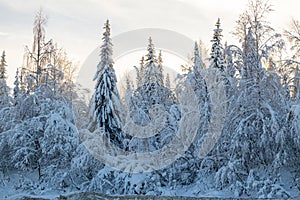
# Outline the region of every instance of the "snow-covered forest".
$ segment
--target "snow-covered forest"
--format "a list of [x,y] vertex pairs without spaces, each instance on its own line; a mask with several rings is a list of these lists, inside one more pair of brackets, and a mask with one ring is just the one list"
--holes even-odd
[[[140,65],[135,67],[134,79],[127,77],[125,88],[119,88],[113,60],[113,44],[110,21],[105,21],[99,41],[99,62],[95,76],[89,78],[94,80],[95,85],[90,101],[86,103],[87,91],[75,82],[78,66],[68,58],[67,53],[50,37],[46,34],[47,16],[40,10],[35,14],[33,26],[33,43],[25,47],[22,66],[15,73],[14,85],[11,89],[7,83],[7,68],[11,66],[6,60],[6,54],[4,49],[0,61],[0,198],[16,199],[24,196],[54,198],[62,195],[77,194],[87,192],[116,196],[137,195],[205,197],[284,198],[300,196],[300,33],[300,22],[296,19],[292,19],[289,30],[275,30],[268,21],[268,15],[273,11],[271,5],[265,0],[250,0],[245,12],[241,13],[235,24],[232,36],[238,38],[239,44],[228,44],[222,34],[222,19],[217,17],[215,27],[204,27],[212,30],[210,48],[197,41],[191,49],[190,65],[182,66],[182,73],[173,81],[165,71],[164,60],[164,52],[156,49],[150,34],[144,56],[136,59],[140,61]],[[117,150],[110,155],[111,162],[100,158],[90,150],[95,147],[103,150],[108,142],[127,154],[151,152],[157,160],[156,166],[141,169],[140,165],[132,163],[126,158],[117,166],[112,164]],[[175,147],[182,148],[183,153],[169,164],[164,155],[154,154],[178,138],[183,145]],[[210,148],[205,137],[207,132],[220,132],[209,141],[214,141]],[[106,144],[95,141],[89,146],[91,139],[105,138]],[[195,136],[186,148],[186,141],[194,132]],[[209,49],[206,55],[202,53],[202,49]],[[178,137],[179,132],[187,135]]]

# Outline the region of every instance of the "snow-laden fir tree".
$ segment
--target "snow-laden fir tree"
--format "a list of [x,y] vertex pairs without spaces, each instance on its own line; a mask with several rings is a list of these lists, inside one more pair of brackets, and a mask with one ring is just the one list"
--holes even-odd
[[[126,75],[125,84],[126,84],[122,95],[122,102],[124,107],[123,107],[124,112],[122,112],[122,117],[121,115],[122,121],[126,121],[126,117],[129,113],[130,108],[129,107],[132,96],[134,91],[134,87],[129,75]],[[138,70],[137,67],[136,69]]]
[[169,88],[167,88],[162,84],[164,84],[162,72],[163,72],[162,58],[161,54],[159,61],[157,58],[155,52],[155,47],[150,36],[149,43],[147,49],[147,53],[143,67],[141,66],[139,70],[137,70],[138,74],[144,74],[137,77],[144,77],[140,80],[143,80],[142,84],[143,85],[139,86],[139,78],[138,81],[138,86],[134,93],[133,98],[130,105],[131,111],[134,110],[135,115],[140,112],[144,117],[140,116],[136,118],[140,120],[143,119],[147,119],[146,115],[147,115],[151,107],[156,104],[159,104],[164,106],[166,110],[169,110],[171,105],[174,103],[174,97],[172,93]]
[[141,87],[143,85],[144,79],[144,57],[143,55],[140,61],[140,67],[138,67],[134,66],[137,75],[136,76],[136,84],[137,88]]
[[[163,65],[159,65],[158,59],[156,58],[155,49],[153,44],[151,38],[149,38],[149,42],[147,50],[147,53],[143,67],[137,68],[136,69],[138,76],[143,68],[144,72],[140,77],[144,76],[143,77],[143,81],[141,85],[139,83],[141,82],[139,78],[137,79],[138,83],[138,87],[134,91],[130,100],[129,105],[129,114],[127,117],[131,120],[136,124],[143,126],[149,125],[152,126],[160,126],[159,122],[160,123],[165,123],[162,129],[160,129],[155,137],[148,138],[137,140],[139,139],[135,138],[130,142],[130,147],[135,151],[147,151],[152,148],[153,149],[159,149],[165,140],[161,138],[165,137],[176,129],[174,121],[167,117],[169,121],[165,122],[156,119],[162,115],[157,117],[156,108],[159,108],[159,110],[164,110],[165,115],[171,115],[171,108],[173,104],[175,104],[176,100],[175,96],[171,90],[163,85],[164,84],[162,79]],[[157,130],[154,127],[153,130]],[[139,131],[138,129],[133,131]]]
[[221,23],[220,22],[220,18],[218,18],[218,20],[215,26],[216,26],[216,29],[214,29],[214,33],[213,38],[211,41],[213,43],[210,55],[210,60],[211,62],[210,67],[216,68],[223,72],[225,69],[225,63],[224,58],[223,47],[221,43],[222,35],[222,30],[220,27]]
[[5,51],[3,51],[1,56],[0,65],[0,79],[5,79],[6,77],[6,69],[7,65],[6,60],[6,56]]
[[200,76],[201,71],[203,68],[203,63],[202,63],[199,51],[199,48],[197,42],[195,42],[194,51],[194,56],[192,60],[193,61],[193,65],[192,69],[194,74],[198,76],[198,75]]
[[230,49],[230,47],[225,46],[224,54],[226,62],[226,66],[224,74],[225,76],[225,84],[224,82],[227,97],[228,99],[228,104],[229,104],[233,101],[230,99],[234,98],[234,96],[237,91],[238,83],[236,75],[237,72],[236,67],[236,63],[234,63],[234,57],[235,57],[232,53]]
[[160,85],[160,81],[159,83],[160,77],[160,71],[158,65],[158,60],[156,57],[154,45],[153,45],[151,37],[150,37],[148,41],[149,41],[147,49],[148,51],[148,55],[147,53],[144,66],[145,68],[145,73],[144,78],[145,76],[144,84],[149,86],[152,84],[156,84]]
[[16,74],[14,84],[13,95],[14,99],[17,99],[20,93],[20,89],[19,85],[20,87],[19,76],[19,67],[16,72]]
[[98,123],[98,127],[102,127],[106,131],[112,131],[121,128],[121,124],[119,114],[120,99],[119,94],[117,87],[117,80],[114,68],[113,69],[112,48],[112,42],[110,36],[110,27],[109,20],[107,20],[104,26],[104,32],[102,37],[103,43],[101,46],[100,61],[97,67],[97,71],[95,75],[93,80],[96,80],[96,83],[93,103],[94,113],[94,120]]
[[6,69],[7,65],[6,60],[6,55],[4,50],[1,56],[0,65],[0,109],[9,105],[9,87],[7,85],[6,78],[7,80],[6,73]]
[[133,93],[133,87],[129,76],[126,76],[126,86],[125,90],[124,99],[126,104],[129,105],[130,100]]
[[163,64],[162,55],[161,49],[159,52],[158,59],[158,68],[159,72],[158,77],[159,79],[158,80],[160,85],[163,86],[164,84],[164,79],[163,70],[163,66],[162,62]]
[[[249,28],[243,46],[243,63],[244,65],[242,69],[241,80],[241,87],[245,86],[249,88],[251,86],[257,87],[259,79],[260,71],[262,67],[261,65],[260,56],[256,47],[256,41],[253,35],[251,28]],[[254,89],[257,90],[257,88]]]
[[172,87],[171,86],[170,80],[170,76],[169,73],[167,73],[165,82],[165,86],[168,88]]

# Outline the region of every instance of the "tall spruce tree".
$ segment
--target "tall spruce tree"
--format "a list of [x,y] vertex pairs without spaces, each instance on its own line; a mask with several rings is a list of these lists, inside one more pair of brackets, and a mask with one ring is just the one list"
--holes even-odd
[[144,57],[143,55],[140,61],[140,67],[138,67],[134,66],[134,67],[136,71],[136,88],[142,87],[144,80]]
[[145,62],[144,67],[145,65],[145,77],[144,84],[149,85],[154,84],[158,84],[159,82],[159,75],[158,60],[156,57],[154,45],[152,42],[152,40],[150,36],[148,47],[147,46],[148,53],[146,56]]
[[16,72],[16,74],[14,84],[13,95],[14,99],[17,99],[19,95],[20,91],[20,87],[19,74],[19,67]]
[[163,70],[163,66],[162,62],[163,64],[162,55],[161,49],[159,52],[158,59],[158,81],[159,85],[163,86],[164,84],[164,80]]
[[165,83],[165,87],[169,88],[170,89],[171,88],[170,77],[169,73],[167,73]]
[[213,43],[210,55],[210,59],[211,63],[210,67],[213,67],[223,71],[225,70],[225,63],[224,58],[223,47],[221,43],[222,35],[222,30],[220,27],[221,23],[219,17],[218,20],[215,26],[216,26],[216,29],[214,29],[214,33],[213,38],[211,41]]
[[197,42],[195,42],[194,51],[194,56],[192,60],[193,62],[193,67],[192,69],[194,73],[196,76],[200,76],[200,73],[203,68],[203,63],[202,63],[200,55],[198,46]]
[[6,60],[6,55],[4,50],[1,56],[0,65],[0,108],[1,108],[5,107],[9,105],[9,87],[7,85],[6,78],[6,69],[7,65]]
[[121,124],[120,120],[118,107],[120,104],[120,100],[119,93],[117,87],[117,80],[115,72],[113,65],[112,53],[113,51],[112,46],[112,42],[110,36],[110,27],[109,20],[107,20],[104,26],[104,32],[102,37],[103,43],[101,46],[101,51],[100,55],[101,59],[97,67],[97,71],[94,78],[96,82],[94,97],[94,119],[98,122],[98,127],[102,127],[106,131],[110,132],[119,128],[121,128]]
[[6,56],[5,51],[3,51],[1,56],[0,65],[0,79],[6,79],[6,69],[7,65],[6,60]]

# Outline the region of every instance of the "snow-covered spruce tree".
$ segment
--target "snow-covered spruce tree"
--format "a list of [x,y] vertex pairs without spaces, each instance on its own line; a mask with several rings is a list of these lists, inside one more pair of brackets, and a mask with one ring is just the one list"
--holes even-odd
[[165,88],[164,87],[163,82],[164,84],[163,77],[163,72],[162,57],[161,52],[157,60],[156,56],[154,44],[153,45],[152,40],[150,36],[148,47],[147,46],[148,53],[147,53],[144,65],[144,76],[143,89],[145,90],[144,95],[144,97],[149,100],[151,105],[158,104],[165,104],[168,99],[163,93]]
[[141,72],[141,69],[143,69],[143,81],[141,86],[138,85],[137,89],[135,90],[132,98],[130,104],[130,113],[132,119],[138,124],[145,125],[151,121],[148,115],[150,110],[153,105],[158,104],[162,105],[167,112],[175,102],[175,98],[171,90],[163,85],[162,74],[163,70],[163,66],[158,61],[156,57],[155,49],[150,36],[149,43],[147,49],[148,53],[147,53],[143,67],[141,66],[137,72]]
[[201,71],[203,68],[203,64],[201,60],[200,53],[199,55],[199,50],[197,42],[195,42],[194,51],[194,57],[192,58],[193,64],[193,65],[192,69],[194,74],[196,75],[200,75]]
[[143,55],[140,61],[140,66],[138,67],[134,66],[137,75],[136,76],[136,88],[138,88],[142,86],[144,81],[144,57]]
[[121,123],[119,113],[120,100],[119,93],[117,87],[117,80],[115,72],[113,67],[112,50],[112,44],[110,36],[110,25],[108,19],[104,26],[104,31],[102,39],[103,43],[101,46],[100,61],[97,67],[97,71],[94,77],[96,81],[95,91],[93,96],[94,100],[93,104],[94,114],[93,116],[95,121],[97,122],[97,126],[108,132],[116,131],[121,128]]
[[[26,92],[26,84],[27,86],[26,81],[26,75],[27,77],[26,69],[25,67],[21,67],[20,72],[20,77],[19,75],[20,79],[20,92],[23,94],[27,93]],[[25,57],[24,55],[23,57]]]
[[213,43],[212,46],[210,56],[210,60],[211,62],[210,67],[216,68],[223,72],[225,71],[225,70],[224,51],[221,43],[222,35],[222,30],[220,27],[221,23],[220,22],[220,18],[218,18],[218,20],[215,26],[216,26],[216,29],[214,29],[214,33],[213,38],[211,41]]
[[158,59],[158,68],[159,72],[158,77],[159,84],[163,86],[164,84],[164,79],[163,70],[163,66],[162,62],[163,64],[162,55],[161,49],[159,52]]
[[165,87],[170,88],[171,88],[170,77],[169,73],[167,73],[165,83]]
[[18,97],[19,97],[20,93],[20,88],[19,73],[19,67],[16,72],[15,80],[14,83],[13,96],[16,101]]
[[[212,46],[210,56],[210,68],[217,69],[216,73],[218,73],[217,77],[221,77],[214,80],[217,82],[214,84],[219,84],[220,81],[225,87],[226,93],[228,100],[233,94],[233,88],[235,84],[233,81],[234,81],[234,69],[233,71],[231,67],[233,67],[230,62],[230,59],[228,65],[229,65],[229,69],[227,70],[225,62],[225,56],[223,47],[221,43],[222,35],[222,30],[220,27],[221,23],[220,22],[220,18],[218,18],[218,20],[216,24],[216,29],[214,29],[213,39],[211,40],[212,44]],[[228,71],[231,74],[227,74]]]
[[7,86],[6,79],[6,67],[7,67],[5,51],[4,50],[1,56],[0,65],[0,110],[5,107],[9,106],[10,102],[9,93],[9,87]]
[[[128,75],[126,75],[125,81],[125,85],[121,94],[122,98],[122,101],[123,111],[120,116],[122,120],[121,121],[125,122],[126,120],[126,118],[129,114],[130,107],[130,103],[134,90],[134,86],[132,82],[131,77]],[[140,69],[136,68],[138,74],[138,70]],[[137,78],[137,82],[138,80],[140,78]]]
[[[1,171],[3,176],[7,176],[10,168],[12,167],[12,164],[11,159],[7,159],[10,157],[10,146],[8,142],[8,137],[9,139],[10,135],[9,133],[5,133],[5,131],[0,130],[0,149],[2,156],[1,154],[0,161],[0,171]],[[2,127],[1,128],[2,130]]]
[[152,42],[152,38],[150,37],[148,41],[149,41],[147,49],[148,51],[148,55],[147,53],[144,65],[145,69],[145,72],[144,79],[145,77],[144,84],[146,84],[149,88],[151,84],[159,84],[159,74],[160,72],[158,66],[158,61],[156,57],[155,50],[154,46]]
[[5,51],[3,51],[1,56],[0,65],[0,79],[5,79],[6,77],[6,69],[7,65],[6,60],[6,56]]
[[[127,76],[126,79],[126,85],[124,97],[125,104],[128,106],[130,102],[133,92],[133,86],[132,84],[129,76]],[[128,107],[127,109],[129,109]]]
[[232,101],[232,100],[238,89],[237,90],[238,85],[237,70],[237,63],[235,63],[234,58],[236,56],[235,52],[234,54],[228,45],[228,47],[226,46],[224,51],[225,55],[226,63],[225,76],[226,78],[225,83],[226,93],[228,100],[229,105]]
[[[132,94],[129,103],[129,114],[126,116],[129,122],[125,126],[127,131],[142,131],[137,129],[132,130],[127,128],[133,123],[140,126],[154,127],[150,130],[155,132],[155,136],[148,138],[131,138],[130,141],[126,140],[126,147],[135,152],[142,152],[154,150],[162,148],[169,140],[176,129],[177,129],[176,124],[179,119],[173,120],[174,109],[171,108],[176,104],[176,97],[171,90],[163,85],[162,77],[163,67],[162,63],[160,66],[155,54],[155,49],[150,37],[148,48],[148,52],[145,58],[145,63],[142,62],[139,68],[136,67],[137,75],[137,87]],[[165,117],[166,121],[158,120],[163,118]]]

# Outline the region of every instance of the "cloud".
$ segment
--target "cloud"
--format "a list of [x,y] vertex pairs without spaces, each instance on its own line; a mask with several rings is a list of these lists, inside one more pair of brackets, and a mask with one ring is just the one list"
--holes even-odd
[[5,37],[9,36],[9,34],[4,32],[1,32],[0,30],[0,37]]

